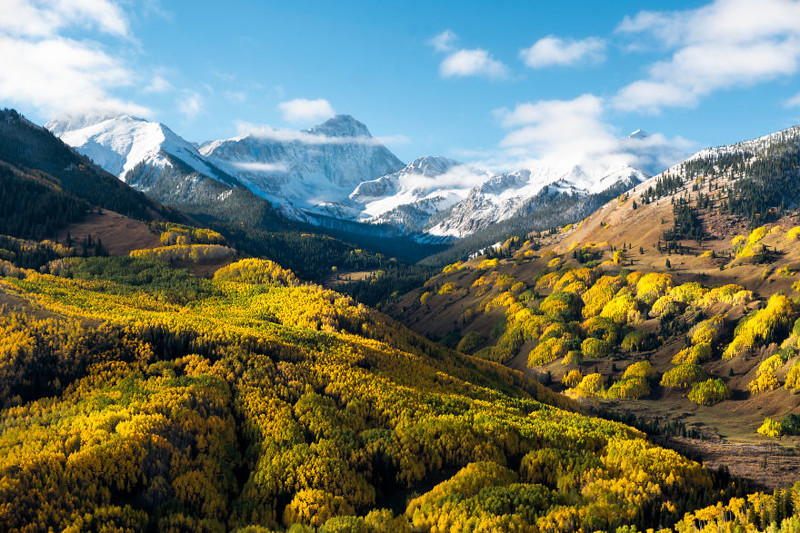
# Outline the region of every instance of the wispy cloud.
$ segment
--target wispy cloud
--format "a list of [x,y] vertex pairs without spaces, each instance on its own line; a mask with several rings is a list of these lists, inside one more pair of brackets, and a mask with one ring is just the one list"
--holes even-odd
[[525,64],[531,68],[541,68],[551,66],[566,66],[584,62],[600,63],[605,60],[606,41],[602,39],[591,37],[581,40],[564,39],[551,35],[539,40],[533,45],[520,51],[520,56]]
[[786,107],[800,107],[800,93],[797,94],[786,101],[785,104]]
[[662,170],[684,157],[691,143],[679,137],[668,139],[661,134],[657,134],[642,138],[622,136],[605,120],[606,101],[589,93],[571,100],[548,100],[520,104],[512,109],[500,109],[494,112],[503,126],[511,130],[502,140],[499,147],[504,151],[497,158],[506,160],[506,167],[532,167],[545,164],[567,168],[575,165],[610,168],[626,165],[647,169],[652,172]]
[[465,164],[461,164],[451,168],[444,173],[434,176],[427,176],[420,174],[406,174],[403,178],[403,186],[408,189],[417,189],[427,191],[439,190],[450,187],[458,189],[471,188],[484,183],[491,175],[491,173],[471,165]]
[[433,37],[429,42],[436,52],[446,52],[453,49],[453,45],[457,38],[456,34],[452,31],[448,29]]
[[227,100],[237,103],[244,103],[247,99],[247,95],[244,91],[240,91],[224,90],[223,94]]
[[44,38],[52,37],[66,28],[75,26],[94,29],[107,34],[126,38],[130,37],[128,20],[123,11],[113,3],[107,0],[34,2],[29,0],[2,0],[3,17],[0,17],[0,32],[8,36],[21,37]]
[[506,65],[492,56],[487,50],[479,48],[469,49],[465,48],[457,49],[453,46],[457,39],[456,34],[450,30],[446,30],[431,39],[430,43],[436,52],[447,54],[440,64],[439,72],[443,78],[458,77],[484,77],[494,79],[503,79],[509,76],[510,70]]
[[298,124],[311,124],[331,117],[336,114],[331,104],[325,99],[317,99],[313,100],[299,98],[282,102],[278,106],[278,107],[286,121]]
[[737,86],[746,86],[797,73],[800,68],[800,2],[789,0],[716,0],[710,4],[695,10],[672,12],[641,12],[633,17],[626,17],[615,31],[628,35],[637,35],[657,42],[673,51],[671,57],[650,66],[648,76],[621,89],[614,100],[614,106],[621,110],[656,113],[665,107],[675,106],[690,107],[697,105],[701,98],[713,92]]
[[0,72],[0,98],[13,105],[29,107],[47,115],[88,112],[116,112],[147,116],[152,113],[149,109],[131,102],[122,100],[111,95],[111,89],[130,85],[138,78],[121,58],[107,52],[98,40],[85,39],[78,41],[67,37],[62,33],[75,28],[90,30],[130,43],[132,39],[126,14],[116,5],[106,0],[96,0],[76,2],[35,2],[28,0],[3,0],[0,21],[0,50],[4,51]]
[[488,51],[481,49],[464,49],[455,52],[447,56],[442,62],[440,66],[440,74],[444,77],[465,77],[472,76],[494,78],[504,78],[508,76],[509,70],[503,63],[492,58]]
[[253,162],[233,162],[232,165],[236,168],[248,172],[284,172],[288,171],[288,166],[284,163],[275,163]]
[[151,80],[149,84],[144,88],[144,93],[164,93],[169,91],[173,89],[172,85],[167,79],[160,75],[154,75]]
[[363,136],[329,136],[308,131],[299,131],[287,129],[277,129],[267,125],[256,125],[248,122],[240,121],[235,125],[240,136],[250,135],[260,139],[282,142],[293,142],[312,145],[347,144],[381,145],[385,144],[394,145],[407,144],[410,140],[404,135],[381,136],[377,137]]
[[185,90],[182,94],[177,103],[177,110],[188,120],[192,120],[198,116],[202,111],[204,106],[204,100],[201,94],[190,90]]

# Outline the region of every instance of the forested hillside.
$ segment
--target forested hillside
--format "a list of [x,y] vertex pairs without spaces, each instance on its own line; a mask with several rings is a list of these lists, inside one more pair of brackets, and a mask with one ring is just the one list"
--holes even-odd
[[[795,476],[759,477],[705,466],[655,441],[674,446],[671,436],[733,438],[739,443],[781,438],[793,444],[800,429],[796,391],[800,385],[800,327],[798,221],[788,215],[749,230],[747,217],[728,212],[733,185],[716,195],[724,176],[682,177],[671,172],[618,197],[578,225],[511,238],[477,258],[447,266],[420,290],[394,295],[391,311],[439,345],[343,294],[300,280],[330,276],[334,266],[363,271],[386,267],[356,293],[377,302],[393,276],[419,280],[426,273],[326,236],[287,232],[276,235],[249,226],[205,228],[155,204],[148,224],[139,221],[137,242],[153,243],[109,258],[106,246],[86,229],[103,225],[103,209],[47,172],[18,166],[2,169],[0,184],[14,197],[1,205],[0,263],[0,529],[11,531],[231,531],[593,531],[700,530],[795,531],[800,527],[800,489]],[[250,253],[301,265],[301,276],[270,259],[241,258]],[[61,242],[41,238],[66,230]],[[770,490],[753,493],[747,480]],[[624,418],[648,432],[612,420]]]
[[7,531],[33,524],[60,529],[116,527],[224,530],[255,524],[275,529],[298,523],[337,529],[390,530],[472,527],[482,529],[533,527],[549,531],[613,528],[621,524],[669,525],[692,509],[735,493],[735,488],[722,486],[702,466],[646,442],[636,429],[570,412],[570,403],[518,373],[435,346],[384,317],[336,293],[298,284],[292,275],[269,261],[245,260],[221,269],[208,281],[145,259],[92,258],[60,260],[57,276],[26,271],[0,280],[4,300],[0,447],[3,451],[0,522]]
[[[800,475],[800,464],[793,459],[800,409],[797,391],[800,362],[800,228],[795,190],[799,165],[796,128],[754,141],[700,152],[696,156],[609,202],[578,224],[511,238],[471,260],[448,265],[419,289],[396,299],[384,309],[420,333],[465,353],[514,367],[601,413],[614,413],[660,433],[682,450],[692,451],[758,484],[784,487]],[[764,464],[775,462],[785,466],[771,468],[737,455],[736,446],[755,446]]]
[[[15,170],[49,185],[56,189],[78,197],[95,206],[115,211],[134,218],[146,220],[161,218],[181,219],[181,215],[164,207],[126,185],[110,174],[97,167],[87,158],[78,154],[46,130],[33,124],[13,110],[0,110],[0,161]],[[9,179],[9,175],[5,174],[3,179]],[[6,201],[11,201],[10,195]]]

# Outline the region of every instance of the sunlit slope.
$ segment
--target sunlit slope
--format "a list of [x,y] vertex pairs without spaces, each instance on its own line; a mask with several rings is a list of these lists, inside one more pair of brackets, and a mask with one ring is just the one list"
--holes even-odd
[[[712,435],[762,442],[767,439],[757,433],[767,418],[785,421],[780,433],[765,427],[761,434],[790,436],[799,432],[789,415],[800,414],[800,398],[795,394],[800,367],[798,345],[800,306],[800,222],[797,213],[800,178],[800,132],[794,128],[752,141],[704,151],[609,202],[579,224],[510,240],[469,261],[448,266],[422,288],[399,299],[389,311],[415,330],[452,347],[535,374],[553,388],[606,401],[649,418],[675,417]],[[644,361],[652,365],[654,373],[646,380],[625,374],[631,364]],[[596,373],[583,387],[579,386],[583,379]]]
[[[103,526],[224,530],[254,523],[276,529],[296,522],[319,526],[335,515],[349,516],[328,523],[375,529],[474,527],[479,529],[536,528],[545,531],[605,529],[622,523],[655,524],[673,522],[692,506],[717,500],[708,473],[698,465],[645,442],[635,429],[555,408],[543,402],[564,402],[515,372],[435,346],[380,315],[336,293],[297,284],[293,276],[273,263],[251,260],[225,267],[210,281],[153,262],[119,258],[65,259],[61,277],[30,272],[0,280],[0,290],[18,301],[17,310],[6,308],[2,315],[0,446],[0,523],[6,531],[25,527],[99,529]],[[423,495],[406,505],[407,488]]]

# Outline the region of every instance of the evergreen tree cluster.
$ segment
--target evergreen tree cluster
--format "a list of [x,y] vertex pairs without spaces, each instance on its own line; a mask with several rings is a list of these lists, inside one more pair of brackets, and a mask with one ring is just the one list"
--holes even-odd
[[[720,194],[720,207],[723,212],[744,217],[754,226],[782,217],[787,211],[797,209],[800,196],[800,129],[792,128],[759,143],[749,142],[744,148],[723,153],[714,153],[685,162],[680,168],[684,179],[692,179],[704,177],[725,177],[735,180],[731,185],[724,188],[724,195]],[[698,207],[709,207],[710,199],[698,197]]]
[[669,173],[667,173],[656,179],[656,182],[654,186],[649,186],[642,195],[642,203],[647,204],[651,203],[665,196],[674,194],[682,188],[684,184],[684,180],[680,176]]
[[41,240],[50,237],[67,224],[80,220],[90,210],[90,205],[86,202],[54,187],[46,181],[36,179],[32,176],[18,174],[6,167],[0,166],[0,234],[10,235],[25,239]]
[[37,169],[37,179],[51,184],[64,191],[71,193],[93,205],[114,211],[136,219],[150,220],[161,217],[177,221],[185,218],[178,213],[162,206],[98,167],[87,158],[78,154],[45,129],[32,124],[13,110],[0,110],[0,160],[20,169]]
[[687,200],[683,198],[679,198],[673,205],[674,223],[672,228],[664,231],[663,235],[663,239],[668,242],[689,239],[697,241],[699,244],[705,237],[705,233],[703,229],[702,224],[694,209],[690,206]]

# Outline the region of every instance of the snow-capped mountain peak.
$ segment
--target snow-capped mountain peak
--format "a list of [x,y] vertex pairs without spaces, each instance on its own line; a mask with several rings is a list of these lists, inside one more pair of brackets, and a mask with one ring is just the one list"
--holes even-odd
[[129,182],[129,173],[141,163],[159,169],[172,166],[175,159],[197,172],[221,181],[227,181],[231,179],[206,162],[193,145],[176,134],[164,124],[126,115],[112,117],[100,116],[71,117],[56,119],[45,126],[64,141],[92,159],[102,167],[124,181]]
[[307,131],[312,134],[323,135],[329,137],[342,137],[371,138],[372,136],[366,126],[362,123],[349,115],[336,115],[323,123],[313,127]]
[[[639,170],[625,166],[618,168],[579,165],[571,166],[557,162],[509,172],[492,172],[445,157],[423,156],[405,165],[372,135],[364,124],[349,115],[336,115],[323,123],[303,131],[280,130],[267,127],[257,128],[230,139],[207,142],[200,147],[188,142],[160,123],[129,116],[68,117],[51,122],[48,126],[66,142],[130,184],[166,202],[210,201],[231,188],[245,187],[279,207],[287,216],[321,224],[331,219],[393,225],[405,232],[454,237],[464,236],[510,218],[529,214],[531,198],[550,199],[563,195],[579,197],[600,193],[620,184],[637,183],[645,177]],[[638,139],[647,134],[640,131],[630,134]]]
[[443,174],[452,168],[463,164],[447,157],[433,156],[423,156],[409,163],[403,171],[410,174],[412,173],[431,177]]
[[346,201],[351,192],[362,182],[374,179],[400,170],[404,165],[394,154],[372,137],[366,126],[349,115],[337,115],[323,123],[301,132],[265,128],[227,140],[205,143],[199,151],[216,165],[241,179],[253,192],[276,203],[290,203],[296,208],[313,209],[321,205],[337,204]]

